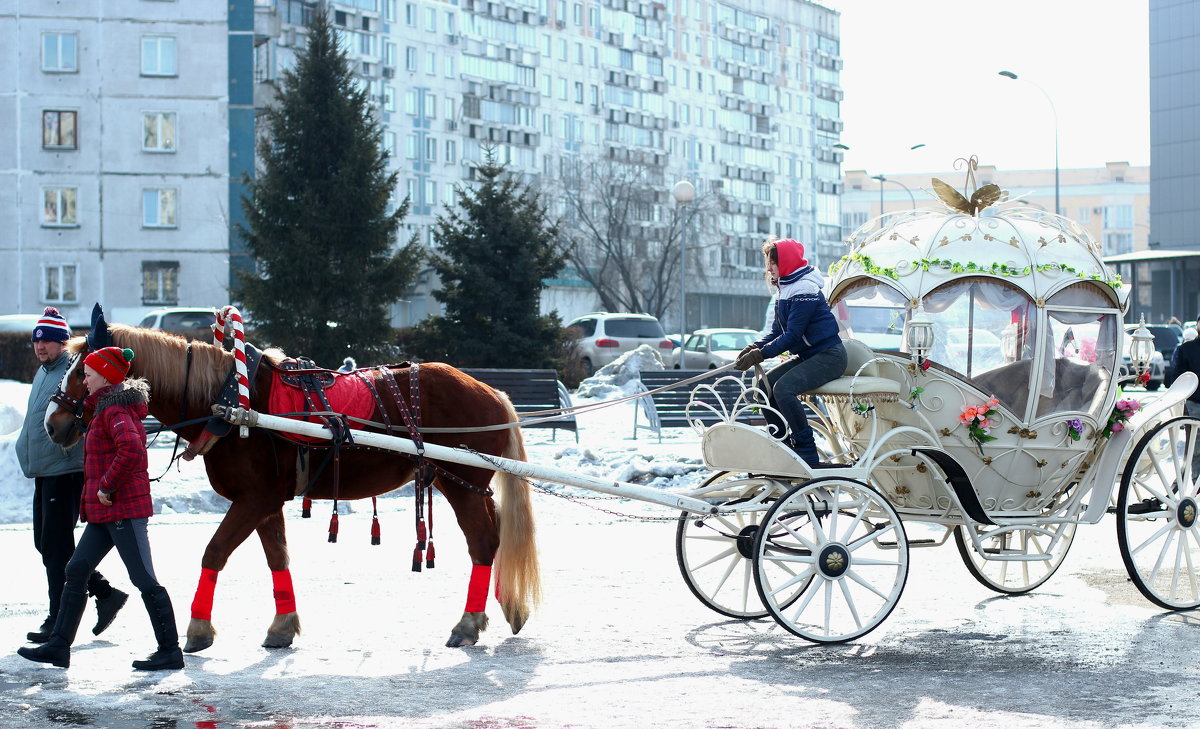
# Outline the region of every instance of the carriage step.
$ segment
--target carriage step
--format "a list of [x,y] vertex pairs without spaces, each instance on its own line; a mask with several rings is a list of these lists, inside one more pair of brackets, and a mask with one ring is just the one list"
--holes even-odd
[[[908,540],[908,548],[928,546],[935,546],[941,544],[940,540],[928,538],[921,538],[917,539],[912,539]],[[880,549],[898,549],[898,542],[878,541],[877,543]]]

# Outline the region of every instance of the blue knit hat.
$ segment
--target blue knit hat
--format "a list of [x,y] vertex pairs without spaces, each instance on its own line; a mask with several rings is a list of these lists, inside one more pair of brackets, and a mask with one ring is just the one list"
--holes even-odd
[[42,316],[36,324],[32,334],[32,341],[45,340],[43,341],[66,342],[71,338],[71,331],[65,319],[55,307],[46,307]]

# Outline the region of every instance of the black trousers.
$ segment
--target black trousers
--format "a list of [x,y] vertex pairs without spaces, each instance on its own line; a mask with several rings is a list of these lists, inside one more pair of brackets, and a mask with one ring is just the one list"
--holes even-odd
[[[82,471],[52,476],[35,478],[35,487],[33,501],[33,532],[36,550],[41,554],[47,577],[50,618],[57,615],[66,577],[65,568],[73,555],[76,547],[74,531],[79,519],[79,511],[84,479]],[[100,573],[92,572],[87,579],[86,586],[89,594],[103,598],[111,594],[112,588]]]
[[86,580],[95,573],[95,568],[114,547],[127,569],[131,582],[143,594],[160,587],[154,572],[148,536],[148,518],[138,518],[102,523],[87,523],[81,537],[79,547],[65,569],[67,588],[74,594],[81,592]]

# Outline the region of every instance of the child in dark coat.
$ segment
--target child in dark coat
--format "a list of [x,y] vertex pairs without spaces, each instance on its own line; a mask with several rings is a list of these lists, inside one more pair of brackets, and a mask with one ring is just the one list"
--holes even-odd
[[89,354],[84,360],[84,380],[90,394],[86,401],[95,413],[84,440],[84,485],[80,516],[87,524],[66,570],[66,582],[52,636],[43,646],[19,648],[18,653],[27,659],[66,668],[70,662],[70,651],[86,602],[86,579],[114,546],[145,603],[158,644],[157,651],[145,660],[132,662],[137,670],[180,669],[184,667],[172,605],[168,593],[157,581],[153,569],[147,531],[148,518],[152,513],[144,428],[141,421],[148,411],[148,384],[142,379],[126,379],[134,354],[132,350],[108,347]]

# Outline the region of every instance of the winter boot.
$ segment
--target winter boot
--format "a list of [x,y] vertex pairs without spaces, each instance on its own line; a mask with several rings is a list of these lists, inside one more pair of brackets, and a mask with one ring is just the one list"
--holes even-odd
[[36,631],[27,632],[27,641],[33,643],[44,643],[48,641],[52,635],[54,626],[56,622],[56,616],[50,614],[43,622],[40,628]]
[[107,597],[96,597],[97,624],[92,628],[93,635],[99,635],[110,626],[119,611],[125,604],[128,598],[128,594],[113,587]]
[[50,640],[39,647],[23,647],[18,649],[18,654],[31,661],[49,663],[57,667],[66,668],[70,666],[70,648],[74,641],[87,601],[86,592],[73,592],[64,590],[57,619]]
[[139,670],[175,670],[185,668],[178,640],[178,635],[171,601],[165,588],[159,586],[141,594],[147,609],[157,642],[157,650],[145,660],[135,660],[132,664],[133,668]]
[[820,462],[819,454],[815,442],[814,432],[811,426],[806,425],[802,428],[793,430],[792,438],[789,444],[794,452],[810,466],[818,466]]

